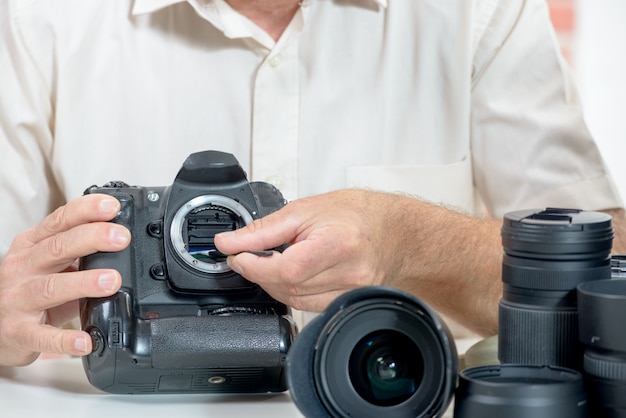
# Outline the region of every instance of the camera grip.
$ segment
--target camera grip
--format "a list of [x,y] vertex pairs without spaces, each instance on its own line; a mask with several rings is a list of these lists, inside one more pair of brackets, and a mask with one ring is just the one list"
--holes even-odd
[[244,315],[164,318],[151,321],[152,345],[152,361],[154,367],[164,369],[183,368],[258,367],[276,367],[282,364],[286,354],[281,352],[281,334],[280,317],[276,315]]

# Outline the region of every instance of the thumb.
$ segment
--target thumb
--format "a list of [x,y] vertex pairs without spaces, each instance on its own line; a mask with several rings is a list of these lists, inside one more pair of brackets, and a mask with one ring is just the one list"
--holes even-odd
[[282,215],[284,208],[280,210],[264,217],[256,220],[242,228],[232,231],[216,234],[214,239],[217,249],[224,254],[235,254],[246,251],[259,251],[274,248],[290,242],[294,240],[297,234],[298,226],[296,222],[288,221],[288,217]]

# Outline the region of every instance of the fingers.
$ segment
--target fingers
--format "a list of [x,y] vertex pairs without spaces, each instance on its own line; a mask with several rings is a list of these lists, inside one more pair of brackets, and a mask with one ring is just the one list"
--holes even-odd
[[120,209],[120,202],[112,196],[97,194],[92,195],[86,195],[74,200],[59,208],[45,218],[41,223],[27,231],[19,237],[19,243],[24,246],[31,246],[36,244],[61,232],[69,230],[77,226],[93,222],[108,221],[114,218]]
[[258,284],[274,298],[296,309],[310,311],[321,311],[336,297],[347,290],[355,287],[373,284],[375,277],[368,266],[360,262],[355,263],[344,259],[340,256],[341,252],[332,252],[313,240],[309,239],[297,243],[290,247],[283,253],[275,252],[269,257],[261,257],[248,253],[241,253],[235,256],[229,256],[227,260],[231,269],[251,281]]
[[16,237],[3,263],[3,270],[13,277],[22,277],[30,275],[62,271],[73,263],[78,258],[99,251],[113,252],[123,250],[129,243],[131,238],[130,233],[124,226],[108,222],[119,212],[120,206],[118,199],[105,195],[87,195],[73,201],[58,209],[34,227]]
[[97,270],[75,271],[76,259],[99,251],[108,252],[119,251],[127,247],[131,239],[129,230],[123,226],[108,221],[114,218],[120,210],[120,202],[113,197],[105,195],[85,195],[58,209],[33,228],[18,235],[0,265],[0,365],[21,365],[30,363],[36,359],[39,352],[80,355],[88,353],[91,348],[91,341],[88,335],[80,331],[55,328],[64,323],[71,314],[76,315],[77,300],[86,297],[106,297],[116,292],[121,285],[122,280],[118,272],[111,270]]
[[8,354],[2,359],[2,363],[18,366],[22,366],[32,363],[37,357],[39,353],[48,353],[81,356],[90,353],[92,349],[91,337],[85,332],[78,330],[62,329],[47,325],[34,326],[29,324],[21,328],[18,332],[12,339],[16,344],[15,349]]
[[[238,254],[228,257],[229,267],[247,279],[258,284],[272,296],[283,303],[300,310],[321,310],[337,296],[351,288],[382,283],[384,279],[384,269],[386,254],[376,243],[381,242],[381,227],[372,224],[368,209],[371,205],[366,195],[358,192],[348,191],[344,193],[334,193],[293,201],[283,208],[240,229],[215,236],[216,247],[225,254]],[[276,252],[270,257],[259,257],[244,251],[269,249],[286,243],[291,245],[282,253]]]
[[120,288],[122,281],[120,274],[116,270],[89,270],[66,273],[51,274],[31,281],[26,285],[18,288],[14,295],[16,302],[21,301],[21,310],[30,311],[40,311],[47,310],[84,297],[104,297],[112,295]]
[[288,206],[278,211],[264,217],[256,220],[242,228],[232,231],[225,232],[215,235],[215,243],[217,248],[224,254],[235,254],[244,251],[255,251],[271,249],[287,243],[298,234],[300,223],[295,219],[295,215],[290,213]]
[[44,239],[32,247],[30,257],[36,257],[36,263],[31,263],[35,268],[32,272],[36,274],[51,271],[56,271],[64,269],[78,258],[100,251],[105,252],[115,252],[126,248],[131,239],[130,231],[126,227],[113,223],[102,222],[79,225],[69,230]]
[[0,364],[15,365],[23,365],[32,362],[40,352],[76,355],[83,355],[91,352],[91,341],[88,335],[80,331],[55,328],[65,323],[68,318],[76,315],[76,300],[83,297],[104,297],[112,295],[119,290],[122,280],[117,271],[104,269],[52,274],[27,281],[24,285],[0,292],[0,329],[2,329],[2,357]]

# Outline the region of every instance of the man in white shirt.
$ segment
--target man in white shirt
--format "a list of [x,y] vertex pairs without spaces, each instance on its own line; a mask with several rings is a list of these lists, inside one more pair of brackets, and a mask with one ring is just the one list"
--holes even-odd
[[[75,259],[95,251],[117,251],[130,244],[129,231],[107,222],[119,211],[117,201],[96,196],[79,197],[87,186],[115,179],[146,186],[170,184],[186,155],[209,148],[234,153],[252,179],[274,183],[292,202],[276,216],[265,220],[251,237],[244,232],[219,237],[218,246],[228,253],[272,247],[277,241],[294,243],[287,252],[261,260],[245,253],[230,258],[232,267],[296,309],[320,310],[345,289],[368,284],[387,284],[408,290],[485,336],[495,332],[500,285],[501,248],[498,219],[507,211],[532,207],[560,206],[613,211],[617,228],[623,225],[622,203],[584,122],[578,97],[557,47],[543,0],[349,0],[340,2],[329,0],[214,0],[28,1],[9,0],[0,5],[0,191],[5,198],[0,219],[0,363],[11,365],[29,364],[43,351],[81,355],[91,350],[91,339],[81,331],[56,328],[75,312],[76,298],[112,295],[122,283],[118,273],[111,271],[75,272]],[[262,268],[272,276],[259,277],[250,268]],[[471,216],[487,211],[494,220]]]

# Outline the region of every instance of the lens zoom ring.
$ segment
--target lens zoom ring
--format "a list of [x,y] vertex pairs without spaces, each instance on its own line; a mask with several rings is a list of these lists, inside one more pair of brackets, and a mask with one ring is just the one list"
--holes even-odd
[[584,369],[586,373],[593,376],[611,380],[626,381],[626,360],[615,359],[614,357],[603,357],[596,354],[592,354],[588,352],[585,352],[584,357]]
[[515,287],[539,290],[568,290],[575,289],[578,284],[589,281],[596,280],[603,278],[610,278],[611,272],[610,264],[584,269],[569,269],[563,268],[558,270],[554,269],[543,269],[514,266],[504,263],[502,275],[503,282]]
[[578,316],[576,310],[564,311],[553,311],[524,309],[509,305],[502,301],[499,308],[499,322],[498,355],[501,362],[507,364],[552,365],[580,369],[581,357],[578,340]]

